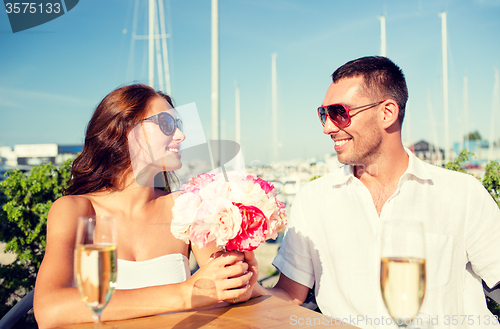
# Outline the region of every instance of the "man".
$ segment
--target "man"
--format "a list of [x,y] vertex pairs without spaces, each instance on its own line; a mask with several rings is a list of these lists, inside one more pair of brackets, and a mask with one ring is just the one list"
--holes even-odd
[[423,162],[402,146],[401,129],[408,95],[404,74],[392,61],[383,57],[364,57],[347,63],[334,72],[322,106],[318,110],[326,134],[331,137],[340,162],[346,165],[336,171],[305,185],[295,197],[284,241],[273,263],[281,272],[279,283],[268,292],[301,305],[306,298],[309,290],[314,286],[317,303],[322,313],[362,328],[395,327],[385,307],[380,290],[380,239],[382,223],[399,219],[424,222],[426,257],[426,294],[420,311],[436,328],[483,327],[498,327],[498,323],[486,307],[481,278],[492,288],[500,281],[500,209],[474,176],[449,171]]

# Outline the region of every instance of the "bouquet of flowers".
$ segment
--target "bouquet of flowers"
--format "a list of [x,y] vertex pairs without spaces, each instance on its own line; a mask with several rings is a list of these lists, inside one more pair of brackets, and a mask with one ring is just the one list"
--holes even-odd
[[284,203],[277,200],[277,190],[272,184],[251,174],[245,175],[234,173],[228,173],[228,183],[222,174],[209,174],[205,173],[191,179],[188,184],[183,185],[184,191],[176,200],[173,209],[173,218],[171,226],[171,230],[174,236],[185,241],[195,243],[200,247],[206,247],[214,244],[227,250],[248,251],[256,249],[261,243],[268,239],[275,239],[278,232],[286,226]]

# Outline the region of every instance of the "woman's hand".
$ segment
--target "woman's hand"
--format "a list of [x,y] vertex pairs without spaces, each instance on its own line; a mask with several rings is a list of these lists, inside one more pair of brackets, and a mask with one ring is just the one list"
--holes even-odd
[[252,273],[252,276],[248,284],[248,290],[243,295],[233,299],[229,300],[225,300],[226,302],[233,303],[237,303],[244,302],[248,300],[253,297],[257,297],[262,295],[262,293],[255,291],[261,286],[257,282],[259,274],[258,265],[257,260],[253,251],[243,252],[244,258],[244,262],[249,266],[247,271]]
[[227,302],[234,303],[243,302],[248,300],[253,297],[257,297],[263,294],[256,292],[258,284],[257,282],[259,275],[258,264],[257,260],[253,251],[249,251],[244,253],[244,260],[248,265],[248,271],[252,273],[252,276],[249,282],[249,288],[247,292],[241,296],[237,298],[230,300],[226,300]]
[[248,270],[252,272],[253,273],[252,278],[250,281],[250,285],[253,286],[256,282],[257,284],[258,277],[259,275],[258,262],[255,256],[254,251],[249,251],[244,253],[244,258],[245,262],[249,265]]
[[[256,282],[256,275],[254,278],[254,272],[244,260],[245,258],[244,254],[233,251],[231,252],[219,252],[213,255],[210,260],[197,271],[186,282],[191,298],[189,308],[195,308],[209,305],[222,300],[230,301],[235,300],[241,300],[247,296],[251,296],[250,286],[251,282]],[[256,262],[251,265],[256,266]]]

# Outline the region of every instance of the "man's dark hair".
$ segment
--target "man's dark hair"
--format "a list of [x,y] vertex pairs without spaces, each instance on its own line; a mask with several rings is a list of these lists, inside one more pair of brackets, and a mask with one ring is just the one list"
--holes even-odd
[[333,82],[336,83],[341,79],[353,77],[363,77],[365,86],[364,91],[367,95],[381,100],[390,98],[395,100],[399,106],[398,122],[402,125],[404,117],[406,104],[408,97],[408,91],[404,75],[401,69],[388,58],[379,56],[364,57],[350,61],[338,68],[332,75]]

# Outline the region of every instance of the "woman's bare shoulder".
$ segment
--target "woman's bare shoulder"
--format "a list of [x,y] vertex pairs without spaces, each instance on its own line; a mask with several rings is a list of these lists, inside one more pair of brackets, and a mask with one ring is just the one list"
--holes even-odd
[[92,207],[91,197],[87,195],[67,195],[59,198],[53,203],[52,207],[56,206],[57,207],[68,207],[87,208]]
[[55,201],[52,205],[49,211],[49,216],[48,220],[53,219],[51,218],[74,217],[90,215],[95,215],[95,211],[93,207],[92,202],[90,197],[85,195],[68,195],[60,198]]

